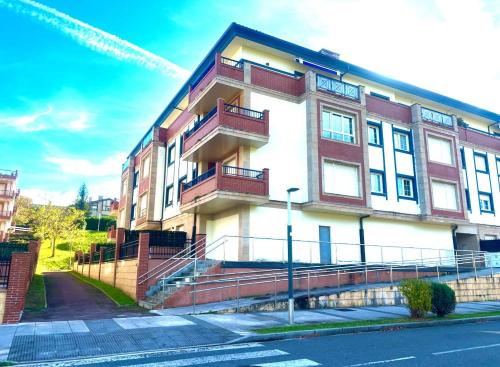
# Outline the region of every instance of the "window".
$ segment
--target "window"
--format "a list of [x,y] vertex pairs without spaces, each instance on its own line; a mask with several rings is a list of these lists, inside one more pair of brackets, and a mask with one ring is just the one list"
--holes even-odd
[[465,189],[465,194],[467,210],[470,212],[471,212],[471,207],[470,194],[468,189]]
[[172,145],[168,147],[168,153],[167,158],[168,166],[172,165],[175,161],[175,144],[172,144]]
[[134,189],[138,187],[139,175],[139,171],[135,171],[134,173],[133,180],[133,187]]
[[182,188],[182,184],[186,182],[187,182],[187,176],[183,176],[178,180],[177,197],[177,201],[180,201],[180,199]]
[[398,197],[401,198],[411,199],[415,199],[414,181],[414,177],[397,176],[397,183]]
[[359,170],[358,166],[335,162],[324,162],[323,182],[325,193],[357,197],[360,197],[359,176]]
[[136,214],[136,209],[137,205],[135,204],[133,204],[131,208],[131,221],[134,220],[135,220]]
[[126,195],[128,190],[128,181],[126,178],[122,183],[122,190],[121,192],[122,196]]
[[495,235],[491,235],[485,234],[484,236],[484,240],[497,240],[497,236]]
[[428,136],[427,142],[428,144],[428,152],[429,160],[432,161],[450,165],[454,164],[453,155],[453,151],[450,140],[436,137],[432,136]]
[[379,146],[383,145],[382,144],[381,127],[380,125],[368,124],[368,140],[369,144]]
[[173,205],[173,185],[170,185],[166,187],[165,203],[165,207],[168,207]]
[[489,169],[488,165],[487,158],[486,154],[476,153],[474,153],[474,157],[476,169],[476,171],[484,173],[489,173]]
[[479,200],[480,208],[481,212],[493,213],[494,209],[493,206],[492,195],[489,193],[480,193],[479,196]]
[[147,199],[148,195],[146,194],[142,196],[141,195],[139,202],[140,206],[139,204],[140,211],[139,209],[139,217],[142,217],[146,215],[147,209]]
[[179,155],[182,156],[183,151],[184,135],[185,134],[181,134],[180,136],[179,143]]
[[142,177],[145,178],[149,176],[150,170],[150,156],[148,155],[142,162]]
[[354,122],[353,118],[332,112],[323,108],[322,115],[322,137],[324,138],[351,143],[355,143],[355,129]]
[[432,196],[434,209],[435,208],[450,210],[458,210],[457,195],[456,185],[452,183],[449,183],[437,181],[432,181]]
[[410,138],[409,132],[399,131],[394,131],[393,136],[394,134],[394,146],[395,150],[406,152],[410,152]]
[[385,184],[384,173],[379,171],[373,171],[373,169],[370,173],[371,185],[371,193],[377,195],[385,195]]

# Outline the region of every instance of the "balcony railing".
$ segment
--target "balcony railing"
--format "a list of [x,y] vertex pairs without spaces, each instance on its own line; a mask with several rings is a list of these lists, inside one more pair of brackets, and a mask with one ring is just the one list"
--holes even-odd
[[13,212],[11,211],[0,211],[0,218],[10,218],[12,216]]
[[17,190],[0,190],[0,197],[4,197],[11,198],[15,197],[20,192]]
[[190,129],[184,133],[184,140],[188,138],[192,135],[198,130],[209,120],[214,116],[217,111],[217,106],[211,110],[201,119],[195,122],[194,126]]
[[230,66],[235,68],[242,69],[243,67],[243,60],[236,60],[224,57],[221,56],[220,60],[221,64]]
[[209,178],[215,175],[216,169],[216,167],[212,167],[205,172],[199,175],[191,181],[186,183],[183,183],[183,191],[187,190],[195,186]]
[[224,111],[236,114],[253,118],[263,120],[264,118],[264,113],[262,112],[249,109],[238,106],[225,103],[224,106]]
[[137,258],[138,254],[138,240],[137,240],[127,243],[126,243],[120,246],[119,253],[119,259],[122,259]]
[[6,178],[13,179],[17,178],[18,172],[17,170],[10,170],[0,169],[0,178]]
[[428,121],[449,127],[453,127],[453,120],[451,115],[449,115],[436,111],[423,107],[421,108],[422,118],[423,120]]
[[263,171],[254,170],[238,167],[223,165],[222,167],[222,171],[223,175],[226,175],[242,177],[257,179],[263,179]]
[[321,75],[317,74],[317,89],[342,96],[348,98],[356,100],[360,100],[360,94],[359,87],[355,85],[344,82]]

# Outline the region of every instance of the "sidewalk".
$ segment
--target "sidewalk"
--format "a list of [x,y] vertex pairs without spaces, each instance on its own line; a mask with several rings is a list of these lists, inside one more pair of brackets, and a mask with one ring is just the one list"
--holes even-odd
[[[228,343],[237,341],[244,336],[253,335],[252,330],[257,328],[287,325],[287,312],[260,312],[244,314],[209,314],[174,316],[155,316],[120,318],[100,320],[82,320],[27,323],[0,326],[0,359],[21,362],[108,355],[118,353],[135,352]],[[345,309],[320,309],[295,311],[295,323],[312,323],[408,317],[409,313],[406,308],[399,306],[383,306]],[[465,314],[478,312],[500,311],[500,300],[458,304],[455,313]]]

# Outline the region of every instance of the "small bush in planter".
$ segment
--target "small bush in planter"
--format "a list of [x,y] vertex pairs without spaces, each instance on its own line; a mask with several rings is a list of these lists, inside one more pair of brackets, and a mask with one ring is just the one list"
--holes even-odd
[[399,288],[402,294],[406,297],[407,301],[407,307],[409,308],[410,312],[412,318],[423,318],[432,308],[432,300],[431,285],[427,282],[417,279],[409,279],[407,280],[403,280],[400,285]]
[[431,283],[432,301],[432,312],[436,314],[439,317],[443,317],[448,314],[452,313],[455,309],[456,303],[455,291],[445,284],[437,283]]

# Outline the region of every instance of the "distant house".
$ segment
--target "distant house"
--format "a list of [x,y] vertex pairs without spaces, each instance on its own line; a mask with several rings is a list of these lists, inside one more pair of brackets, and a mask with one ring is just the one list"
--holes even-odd
[[89,216],[100,216],[98,215],[105,216],[116,215],[118,208],[118,200],[115,198],[103,198],[103,196],[99,196],[97,200],[89,199]]
[[15,200],[19,195],[19,191],[16,187],[16,183],[18,175],[17,171],[4,170],[0,169],[0,242],[3,242],[7,240],[7,231],[12,225],[12,221],[15,211]]

